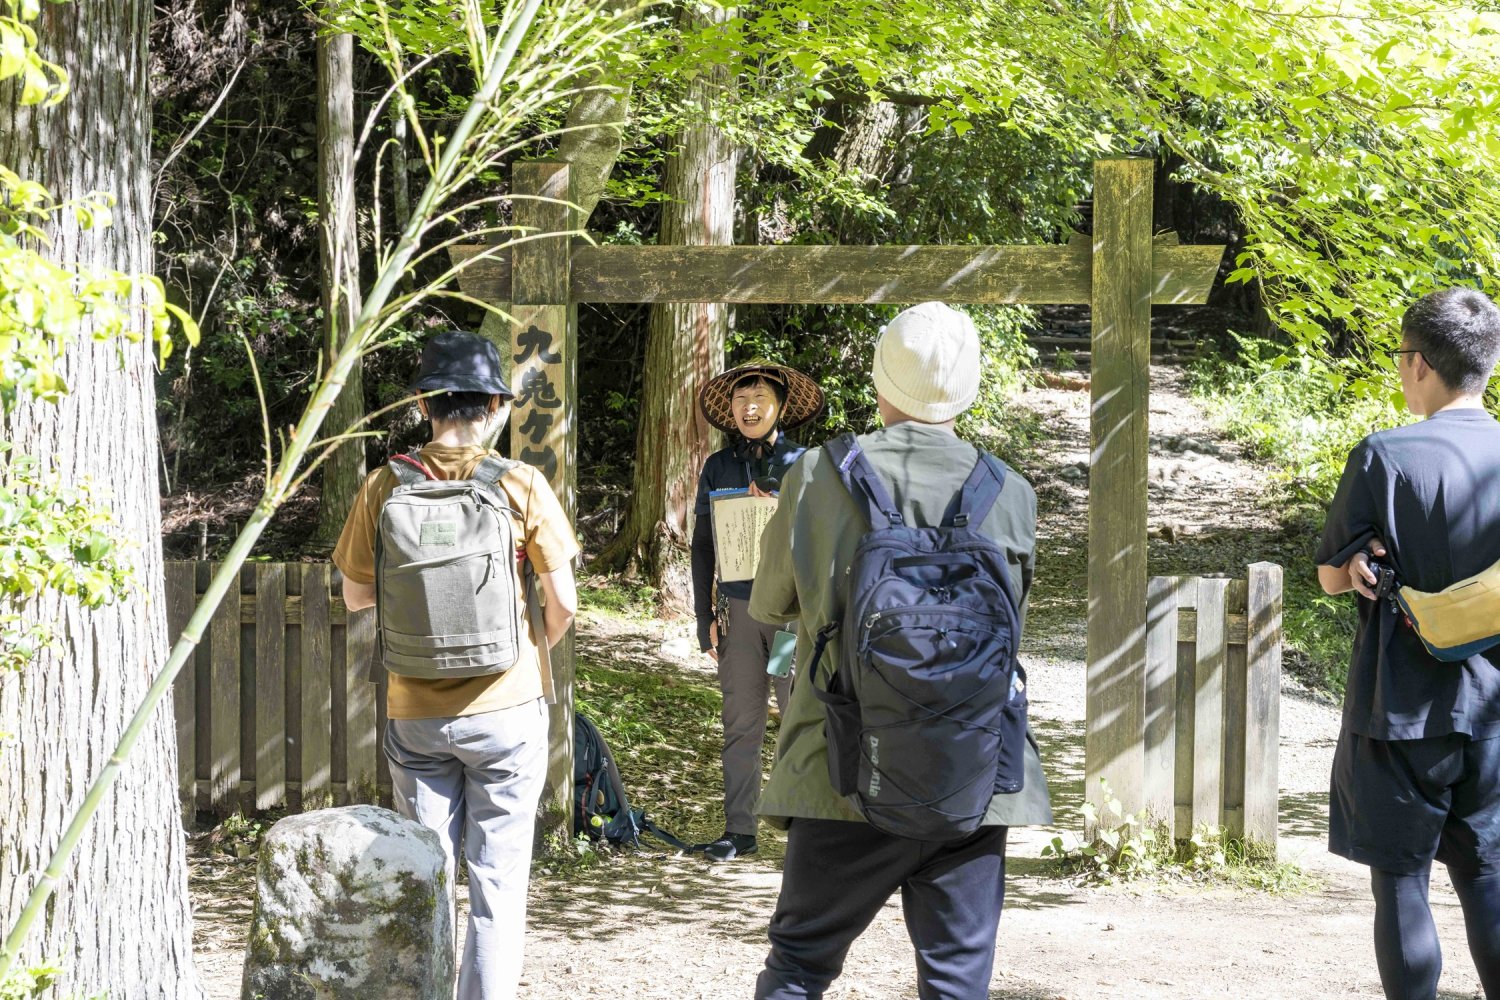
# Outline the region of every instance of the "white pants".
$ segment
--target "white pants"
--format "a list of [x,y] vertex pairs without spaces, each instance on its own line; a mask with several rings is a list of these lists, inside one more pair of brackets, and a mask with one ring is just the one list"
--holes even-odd
[[384,746],[390,761],[395,805],[401,814],[436,831],[447,854],[449,886],[454,887],[455,859],[462,844],[469,877],[470,914],[458,972],[458,1000],[510,1000],[515,997],[522,966],[527,894],[536,809],[546,775],[548,718],[545,704],[540,699],[516,707],[478,715],[412,720],[389,720]]

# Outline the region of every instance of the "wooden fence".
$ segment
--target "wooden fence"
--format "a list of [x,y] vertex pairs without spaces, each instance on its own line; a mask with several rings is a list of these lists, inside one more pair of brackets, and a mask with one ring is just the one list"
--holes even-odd
[[1275,850],[1278,815],[1279,699],[1281,674],[1282,575],[1280,566],[1258,562],[1248,567],[1247,578],[1152,577],[1148,585],[1146,763],[1147,809],[1152,815],[1171,822],[1175,837],[1184,839],[1203,823],[1223,827],[1229,835]]
[[[242,569],[239,588],[230,588],[191,664],[185,666],[174,687],[179,753],[179,791],[186,816],[202,811],[221,818],[238,810],[285,808],[293,811],[354,802],[389,802],[390,775],[380,745],[385,725],[384,671],[378,684],[367,680],[376,635],[373,610],[348,615],[341,599],[332,595],[328,563],[249,563]],[[174,642],[219,564],[207,562],[167,562],[166,585],[169,631]]]

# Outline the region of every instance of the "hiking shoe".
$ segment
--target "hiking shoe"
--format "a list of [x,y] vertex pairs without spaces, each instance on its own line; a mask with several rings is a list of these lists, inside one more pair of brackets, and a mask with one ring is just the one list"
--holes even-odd
[[721,838],[706,845],[703,850],[704,855],[711,861],[722,862],[756,853],[758,849],[756,837],[752,834],[735,834],[726,832]]

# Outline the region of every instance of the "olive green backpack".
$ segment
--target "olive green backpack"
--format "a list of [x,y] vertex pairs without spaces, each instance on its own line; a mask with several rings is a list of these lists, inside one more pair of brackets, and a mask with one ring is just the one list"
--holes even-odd
[[486,457],[468,480],[437,480],[415,454],[397,456],[388,464],[399,483],[381,510],[375,547],[375,568],[381,659],[387,670],[403,676],[425,679],[463,678],[501,673],[518,662],[523,615],[517,587],[515,526],[519,518],[496,483],[516,463],[493,456]]

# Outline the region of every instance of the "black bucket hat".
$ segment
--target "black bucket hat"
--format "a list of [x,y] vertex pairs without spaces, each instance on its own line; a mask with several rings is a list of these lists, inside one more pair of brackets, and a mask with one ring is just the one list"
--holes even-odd
[[438,391],[483,393],[513,399],[514,393],[504,380],[499,352],[493,343],[476,334],[460,330],[448,330],[432,336],[424,346],[421,356],[419,372],[409,388],[415,394]]

